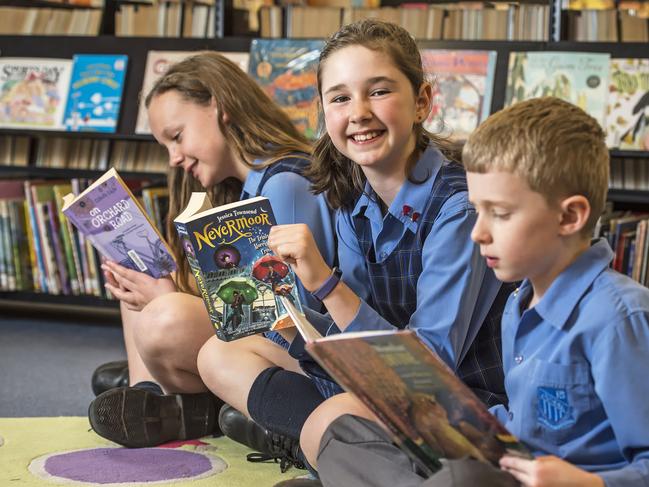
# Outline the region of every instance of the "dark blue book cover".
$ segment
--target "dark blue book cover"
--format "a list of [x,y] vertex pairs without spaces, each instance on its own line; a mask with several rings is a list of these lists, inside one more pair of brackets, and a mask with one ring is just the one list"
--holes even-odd
[[66,130],[71,131],[116,132],[117,127],[128,58],[126,55],[107,55],[82,54],[74,56],[69,94],[64,119]]
[[211,209],[211,204],[205,193],[194,193],[186,209],[174,221],[188,261],[218,337],[227,341],[266,331],[294,326],[281,301],[281,296],[291,300],[298,310],[303,311],[298,296],[295,276],[289,266],[271,253],[267,245],[268,234],[275,221],[269,200],[261,196]]

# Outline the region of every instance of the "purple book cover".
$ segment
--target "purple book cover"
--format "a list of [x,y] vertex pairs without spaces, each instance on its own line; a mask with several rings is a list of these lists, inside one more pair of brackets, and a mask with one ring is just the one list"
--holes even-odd
[[114,169],[111,169],[85,192],[71,202],[67,201],[63,211],[70,221],[93,245],[103,256],[133,270],[140,271],[157,278],[168,275],[176,269],[175,262],[168,247]]

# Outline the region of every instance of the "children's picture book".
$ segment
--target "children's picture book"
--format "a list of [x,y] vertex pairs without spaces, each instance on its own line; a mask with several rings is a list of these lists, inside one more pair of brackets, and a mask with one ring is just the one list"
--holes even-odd
[[20,129],[59,130],[63,128],[63,116],[66,104],[71,74],[72,60],[66,59],[32,58],[0,58],[0,127]]
[[432,106],[429,116],[423,126],[432,133],[445,135],[455,140],[466,140],[470,134],[490,113],[497,54],[497,51],[458,50],[444,50],[422,49],[421,53],[422,61],[426,75],[432,83],[433,91]]
[[251,45],[249,67],[249,73],[266,92],[266,93],[282,107],[297,128],[308,138],[315,139],[318,134],[318,101],[316,71],[320,51],[324,45],[324,41],[316,40],[274,39],[254,39]]
[[263,197],[257,197],[213,208],[206,193],[193,193],[186,208],[174,221],[188,261],[218,337],[223,340],[228,341],[266,331],[294,326],[279,298],[284,297],[295,305],[296,309],[302,310],[297,289],[295,275],[288,265],[271,253],[267,245],[267,240],[270,229],[276,223],[269,200]]
[[530,458],[530,451],[500,423],[473,393],[430,348],[425,345],[413,330],[356,332],[344,333],[323,337],[291,303],[284,304],[306,344],[305,349],[345,390],[352,393],[379,418],[392,434],[397,444],[429,475],[440,469],[440,458],[455,459],[468,456],[498,466],[498,461],[505,453]]
[[570,102],[583,109],[597,120],[605,128],[606,111],[608,96],[608,86],[610,57],[609,53],[564,52],[514,52],[510,53],[507,84],[505,98],[505,107],[520,101],[546,96],[554,96]]
[[127,55],[78,54],[73,57],[73,65],[68,100],[64,118],[66,130],[73,131],[116,132],[128,59]]
[[[170,66],[183,60],[188,57],[198,53],[195,51],[168,51],[152,50],[147,52],[147,58],[138,111],[135,133],[140,134],[150,134],[151,130],[149,125],[147,111],[145,105],[145,99],[157,80],[168,70]],[[240,67],[242,71],[247,72],[248,66],[249,54],[242,52],[219,52],[232,61]]]
[[613,58],[611,62],[608,108],[606,120],[607,143],[609,147],[625,150],[632,150],[649,151],[649,59],[627,58]]
[[172,252],[138,201],[113,167],[77,196],[71,193],[64,197],[62,212],[84,237],[89,240],[102,256],[130,269],[143,272],[155,278],[159,278],[168,275],[176,269],[175,261]]

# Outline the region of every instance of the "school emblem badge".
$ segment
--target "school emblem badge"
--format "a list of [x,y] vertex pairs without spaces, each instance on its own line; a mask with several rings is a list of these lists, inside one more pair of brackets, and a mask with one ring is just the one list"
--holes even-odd
[[570,403],[566,389],[547,387],[537,387],[537,398],[538,402],[537,409],[537,421],[541,424],[553,430],[558,430],[569,426],[575,423],[573,409]]

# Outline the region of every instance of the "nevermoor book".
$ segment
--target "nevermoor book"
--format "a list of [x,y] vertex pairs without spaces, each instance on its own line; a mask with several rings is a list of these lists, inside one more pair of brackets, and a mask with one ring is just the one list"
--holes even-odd
[[213,208],[206,193],[193,193],[186,208],[174,221],[187,259],[217,335],[221,340],[229,341],[258,333],[294,326],[281,301],[281,297],[288,299],[297,309],[301,310],[295,275],[288,265],[271,253],[267,245],[267,239],[271,226],[276,224],[269,200],[264,197],[257,197]]

